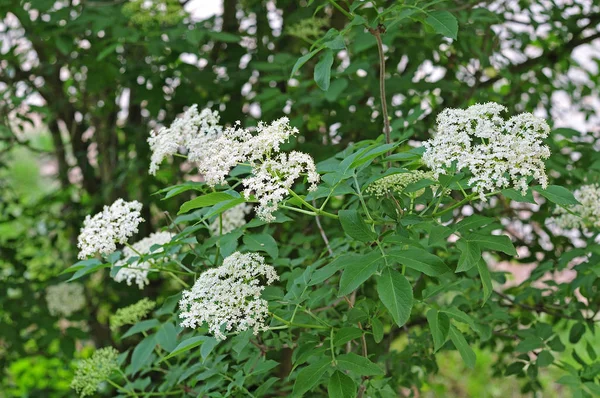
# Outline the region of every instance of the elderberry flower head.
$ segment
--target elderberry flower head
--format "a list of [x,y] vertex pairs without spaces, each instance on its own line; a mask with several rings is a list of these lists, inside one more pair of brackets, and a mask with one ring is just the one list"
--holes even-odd
[[579,229],[584,230],[592,228],[600,228],[600,185],[596,184],[582,186],[573,192],[574,196],[581,203],[568,208],[573,214],[568,213],[567,210],[558,206],[554,212],[558,216],[551,219],[554,224],[563,229]]
[[155,307],[156,303],[144,297],[143,299],[134,304],[117,310],[115,314],[110,317],[110,329],[114,331],[120,327],[128,324],[132,325],[138,323],[142,319],[147,316],[150,311]]
[[112,372],[119,368],[118,361],[118,351],[112,347],[105,347],[95,351],[91,358],[83,360],[79,363],[73,379],[71,383],[71,388],[75,389],[78,394],[82,397],[94,395],[97,390],[99,383],[106,380],[111,376]]
[[68,283],[65,282],[50,286],[46,290],[46,298],[48,309],[51,315],[55,316],[59,315],[67,317],[85,307],[86,301],[84,293],[84,286],[79,283]]
[[199,113],[197,105],[192,105],[188,109],[181,117],[175,119],[169,127],[162,127],[158,132],[152,131],[148,140],[152,153],[149,174],[155,175],[160,165],[164,159],[177,153],[180,148],[198,148],[203,146],[220,136],[222,132],[222,128],[219,124],[219,116],[218,112],[204,109]]
[[261,159],[266,156],[268,157],[273,153],[280,153],[280,145],[285,143],[293,136],[298,135],[298,129],[290,125],[288,117],[283,117],[274,121],[270,125],[260,121],[256,129],[256,134],[249,139],[247,150],[248,150],[248,160],[251,162]]
[[144,221],[140,214],[143,205],[137,201],[127,202],[122,199],[117,199],[110,207],[105,205],[102,212],[98,213],[92,217],[88,215],[84,221],[84,224],[78,237],[78,247],[80,251],[77,258],[83,259],[96,254],[106,255],[110,254],[116,250],[116,243],[125,244],[130,236],[138,232],[138,226],[140,222]]
[[188,160],[194,163],[198,167],[198,172],[204,176],[204,180],[209,186],[213,187],[219,184],[226,184],[226,178],[232,168],[239,164],[247,161],[250,149],[248,143],[252,135],[246,130],[240,127],[239,121],[232,127],[226,128],[220,135],[210,139],[207,135],[206,139],[193,141],[190,145],[188,155]]
[[238,251],[225,258],[221,266],[203,272],[191,289],[183,292],[179,305],[181,310],[182,326],[192,328],[196,328],[206,322],[210,331],[217,339],[222,340],[226,339],[224,332],[233,332],[238,333],[246,330],[253,329],[255,335],[260,331],[268,329],[265,323],[268,313],[268,302],[260,297],[264,287],[262,283],[269,285],[280,278],[273,267],[264,263],[264,258],[258,254],[254,253],[243,254]]
[[[152,251],[152,247],[156,245],[163,245],[170,242],[174,235],[169,232],[157,232],[150,235],[133,244],[131,248],[126,246],[123,250],[124,257],[114,265],[121,268],[114,277],[114,281],[121,282],[125,281],[130,287],[134,280],[139,289],[143,289],[145,285],[150,284],[147,276],[152,264],[158,262],[166,260],[166,258],[160,259],[146,259],[138,257],[152,253],[160,253],[164,250],[162,247]],[[132,257],[137,257],[133,262],[129,263]]]
[[244,191],[244,195],[248,200],[252,194],[258,199],[259,205],[256,212],[259,218],[267,222],[276,220],[272,213],[278,209],[279,203],[285,199],[294,183],[301,175],[306,174],[309,185],[308,191],[313,191],[317,189],[317,184],[320,178],[316,170],[314,161],[310,155],[299,152],[293,151],[288,154],[284,153],[280,153],[276,158],[268,158],[264,160],[259,164],[254,165],[251,176],[243,180],[243,184],[246,188]]
[[223,235],[232,231],[245,225],[246,221],[245,217],[251,212],[253,206],[248,204],[242,203],[222,213],[221,219],[218,217],[210,224],[210,230],[213,236]]
[[[426,172],[421,170],[414,170],[409,172],[392,174],[379,179],[370,184],[366,189],[367,193],[371,194],[377,197],[381,197],[387,194],[401,194],[407,186],[425,179],[431,180],[435,180],[434,173],[430,171]],[[421,196],[425,191],[425,187],[413,193],[416,197]]]
[[532,176],[545,188],[547,184],[544,160],[550,156],[549,148],[541,141],[547,137],[550,129],[545,121],[529,113],[520,114],[505,121],[500,115],[507,108],[495,103],[473,105],[466,109],[444,109],[437,118],[437,134],[431,139],[424,143],[426,150],[423,156],[424,163],[432,169],[436,178],[441,174],[445,174],[455,164],[457,170],[468,169],[472,176],[469,183],[484,202],[486,193],[506,188],[513,187],[525,194],[528,186],[527,181]]

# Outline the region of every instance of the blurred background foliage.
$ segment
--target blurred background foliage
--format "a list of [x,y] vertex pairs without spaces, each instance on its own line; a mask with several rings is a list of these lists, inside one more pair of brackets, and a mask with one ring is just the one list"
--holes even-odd
[[[72,396],[68,388],[75,359],[90,356],[90,346],[118,346],[108,326],[108,315],[142,297],[168,293],[170,285],[155,280],[144,292],[119,287],[104,272],[85,280],[87,307],[67,319],[49,314],[44,289],[67,279],[61,272],[75,260],[77,234],[83,218],[119,197],[144,203],[141,237],[169,222],[158,206],[157,190],[186,178],[185,170],[164,167],[156,177],[148,176],[149,150],[146,140],[150,130],[169,121],[193,102],[219,110],[224,121],[241,120],[246,126],[288,115],[302,136],[294,145],[313,155],[317,161],[330,157],[354,141],[378,137],[382,132],[379,98],[379,61],[375,38],[361,26],[353,26],[346,36],[346,48],[335,56],[330,89],[322,91],[312,79],[318,56],[311,59],[290,78],[293,65],[330,29],[343,30],[348,20],[327,2],[287,0],[131,0],[4,0],[0,2],[0,278],[0,381],[0,396]],[[600,169],[593,145],[600,131],[597,126],[598,49],[600,6],[595,0],[560,1],[530,0],[456,0],[436,3],[436,8],[450,11],[459,21],[457,41],[435,34],[417,21],[390,17],[384,23],[387,72],[386,85],[394,138],[426,139],[441,108],[464,107],[477,102],[496,101],[515,111],[534,111],[562,128],[553,138],[553,152],[583,152],[577,167],[584,171]],[[478,368],[468,377],[450,353],[439,363],[440,371],[422,392],[434,396],[519,396],[520,384],[515,378],[503,379],[493,368],[496,355],[482,348]],[[550,159],[549,169],[566,186],[584,177],[564,174],[580,159]],[[182,196],[159,205],[173,214],[188,197]],[[548,396],[563,396],[559,386],[549,381],[544,387]],[[369,7],[390,7],[395,1],[373,1],[360,12],[369,15]],[[597,336],[579,342],[597,344]],[[500,206],[498,215],[511,210]]]

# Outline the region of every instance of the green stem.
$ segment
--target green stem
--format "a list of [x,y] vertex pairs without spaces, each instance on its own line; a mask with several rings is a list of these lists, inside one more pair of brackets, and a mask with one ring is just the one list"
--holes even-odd
[[354,16],[351,14],[338,4],[337,4],[335,0],[329,0],[330,3],[344,15],[349,19],[352,20],[354,19]]
[[137,394],[135,392],[128,390],[109,379],[106,379],[106,381],[118,390],[123,392],[127,394],[128,396],[130,395],[138,397],[137,396]]
[[279,207],[284,209],[293,211],[308,215],[315,216],[317,216],[318,215],[314,212],[305,210],[290,206],[284,205],[279,205]]
[[335,366],[336,364],[335,352],[334,347],[334,330],[335,329],[331,328],[330,335],[330,348],[332,360]]
[[[368,218],[368,220],[374,223],[374,221],[369,212],[360,189],[356,174],[354,174],[353,177],[354,183],[355,181],[357,195],[365,213]],[[373,231],[375,231],[373,224],[372,227]]]
[[320,210],[313,206],[297,194],[293,191],[294,190],[289,189],[290,194],[297,199],[305,206],[309,209],[318,214]]
[[[289,189],[289,193],[295,198],[299,200],[303,205],[312,211],[312,213],[310,213],[305,211],[301,211],[299,212],[304,212],[305,214],[316,215],[323,215],[323,216],[335,219],[340,219],[337,215],[324,211],[315,207],[304,199],[295,193],[293,190]],[[288,206],[283,208],[288,208],[291,210],[292,208]],[[295,208],[298,210],[302,210],[304,209],[299,209]]]

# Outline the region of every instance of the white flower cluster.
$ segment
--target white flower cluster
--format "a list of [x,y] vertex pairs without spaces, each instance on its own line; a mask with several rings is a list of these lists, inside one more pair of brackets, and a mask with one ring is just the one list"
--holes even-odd
[[77,283],[61,283],[47,287],[46,292],[46,300],[49,312],[54,316],[60,315],[66,317],[84,308],[86,303],[84,292],[84,285]]
[[[130,258],[151,253],[151,247],[155,245],[163,245],[170,242],[174,235],[169,232],[159,232],[153,233],[130,246],[123,249],[123,258],[114,265],[123,267],[117,273],[114,277],[114,281],[121,282],[125,281],[130,287],[134,280],[139,289],[143,289],[145,285],[150,284],[147,276],[152,264],[157,261],[163,261],[167,259],[155,260],[151,260],[140,258],[128,264]],[[159,253],[165,250],[161,247],[152,252],[153,253]]]
[[431,139],[424,143],[426,150],[423,156],[424,163],[434,171],[435,177],[445,173],[455,162],[457,170],[468,169],[472,175],[469,183],[485,202],[485,192],[512,187],[526,194],[528,177],[534,177],[545,188],[547,184],[544,160],[550,156],[549,148],[541,142],[547,137],[550,129],[545,121],[529,113],[524,113],[513,117],[506,121],[499,115],[507,109],[503,106],[495,103],[476,104],[466,109],[446,109],[437,117],[437,134]]
[[574,196],[581,204],[572,206],[568,209],[575,214],[568,213],[564,208],[557,207],[554,213],[559,215],[551,219],[554,224],[563,229],[579,229],[584,230],[590,228],[600,228],[600,185],[596,184],[582,186],[573,192]]
[[268,315],[268,302],[260,297],[264,287],[261,283],[261,278],[267,286],[279,279],[275,270],[272,266],[264,264],[264,258],[258,254],[254,253],[243,254],[238,251],[225,258],[221,266],[205,271],[198,279],[191,290],[184,291],[179,304],[181,310],[182,326],[186,327],[195,328],[206,322],[210,331],[217,339],[222,340],[226,339],[224,332],[239,332],[252,329],[254,334],[267,329],[265,322]]
[[246,221],[245,217],[251,212],[253,206],[248,204],[242,203],[222,213],[221,218],[217,217],[210,225],[210,230],[213,236],[217,236],[221,234],[226,234],[245,225]]
[[163,127],[158,132],[152,131],[148,140],[152,153],[149,173],[154,176],[158,168],[164,159],[177,153],[180,148],[197,148],[221,135],[222,128],[219,124],[219,117],[218,112],[211,112],[210,109],[205,109],[198,113],[197,105],[192,105],[181,117],[176,119],[169,128]]
[[276,158],[269,158],[254,167],[253,171],[253,175],[243,180],[243,184],[246,188],[243,195],[248,199],[253,193],[259,202],[259,206],[257,210],[257,215],[262,219],[268,222],[276,220],[272,213],[277,210],[279,204],[288,194],[295,180],[299,178],[301,174],[306,173],[309,184],[309,191],[316,190],[319,177],[313,159],[307,154],[293,151],[288,154],[284,153],[280,153]]
[[253,194],[259,201],[258,216],[269,222],[274,220],[272,213],[277,209],[280,202],[286,198],[295,180],[306,173],[311,190],[315,190],[319,179],[313,159],[309,155],[295,151],[288,155],[280,152],[280,146],[293,136],[298,134],[298,130],[290,125],[287,116],[268,124],[260,122],[252,134],[250,130],[242,128],[238,121],[233,127],[225,128],[218,125],[219,118],[218,113],[206,109],[199,113],[195,104],[180,118],[176,119],[169,128],[164,128],[152,134],[148,141],[153,152],[150,173],[154,174],[164,158],[177,152],[179,148],[184,147],[188,150],[188,160],[194,163],[203,176],[206,183],[212,187],[219,184],[227,184],[226,178],[231,170],[238,164],[249,163],[252,168],[252,176],[243,181],[246,188],[244,192],[247,199]]
[[[366,189],[367,193],[371,194],[377,197],[382,197],[388,194],[401,194],[408,185],[418,182],[424,179],[435,180],[434,173],[430,171],[426,172],[421,170],[414,170],[409,172],[393,174],[379,179],[370,184]],[[413,193],[416,197],[420,196],[425,192],[424,188]]]
[[116,250],[116,243],[125,244],[130,236],[138,232],[138,226],[140,222],[144,221],[140,214],[143,205],[137,201],[127,202],[122,199],[117,199],[110,207],[105,205],[102,212],[98,213],[92,217],[88,215],[84,221],[84,224],[78,237],[78,247],[80,251],[77,258],[83,259],[96,254],[106,255],[110,254]]

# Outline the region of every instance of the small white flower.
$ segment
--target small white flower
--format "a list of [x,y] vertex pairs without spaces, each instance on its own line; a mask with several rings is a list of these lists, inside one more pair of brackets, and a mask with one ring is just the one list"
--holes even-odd
[[561,207],[557,207],[554,213],[559,216],[550,219],[551,221],[560,228],[565,229],[576,229],[585,230],[589,228],[600,228],[600,185],[596,184],[582,186],[573,192],[574,196],[581,204],[570,206],[569,210],[576,214],[571,214]]
[[243,184],[246,188],[244,191],[244,195],[248,200],[252,194],[259,200],[259,206],[257,210],[257,215],[265,221],[270,222],[276,220],[272,213],[278,209],[280,203],[289,195],[289,191],[295,182],[301,175],[306,174],[309,185],[308,191],[315,191],[320,178],[316,170],[314,161],[310,155],[299,152],[293,151],[288,154],[284,153],[280,153],[276,158],[268,158],[264,160],[259,164],[255,164],[252,170],[252,175],[243,180]]
[[83,259],[96,254],[107,255],[116,250],[116,243],[124,244],[134,234],[138,232],[138,226],[140,222],[144,221],[140,214],[143,205],[137,201],[127,202],[122,199],[117,199],[110,207],[105,205],[102,212],[98,213],[92,217],[88,215],[84,221],[84,224],[78,237],[78,247],[80,250],[78,258]]
[[273,267],[264,263],[264,258],[256,253],[243,254],[236,252],[226,258],[221,266],[208,270],[201,274],[191,290],[184,291],[179,304],[181,309],[182,327],[196,328],[206,322],[211,333],[219,340],[227,339],[221,328],[224,327],[225,332],[233,332],[237,333],[250,329],[257,335],[259,331],[268,330],[265,322],[268,315],[268,302],[260,297],[264,287],[261,281],[268,285],[279,279],[278,275]]
[[226,234],[245,225],[246,221],[245,217],[251,212],[253,206],[248,204],[242,203],[222,213],[221,220],[218,217],[211,223],[210,228],[212,235],[217,236],[221,234]]
[[222,134],[222,128],[219,124],[219,115],[217,111],[212,111],[209,109],[203,109],[199,114],[197,105],[193,105],[180,117],[175,119],[168,128],[162,127],[158,132],[152,131],[148,140],[152,153],[149,174],[155,175],[160,165],[164,159],[177,153],[181,147],[189,150],[192,148],[201,148],[207,143],[212,141]]
[[441,174],[445,174],[454,162],[458,170],[468,169],[472,175],[469,184],[480,194],[480,198],[485,201],[485,193],[512,187],[526,194],[528,177],[533,177],[545,188],[547,184],[544,160],[550,156],[550,149],[541,141],[548,136],[550,129],[545,121],[529,113],[520,114],[506,121],[498,115],[507,108],[495,103],[473,105],[466,109],[444,109],[437,118],[437,134],[431,139],[424,143],[426,150],[423,156],[423,160],[427,166],[433,170],[436,178]]
[[46,290],[46,299],[49,312],[52,316],[60,315],[66,317],[84,308],[86,303],[84,292],[84,285],[77,283],[65,283],[49,286]]
[[[158,232],[152,234],[145,238],[133,244],[131,248],[126,246],[123,250],[123,258],[114,265],[122,267],[114,277],[114,281],[121,282],[125,281],[130,287],[134,281],[140,290],[146,285],[150,283],[147,277],[150,268],[152,268],[152,264],[158,261],[167,261],[166,257],[160,260],[149,260],[137,259],[129,265],[128,262],[130,258],[151,253],[151,250],[154,245],[163,245],[170,242],[174,235],[169,232]],[[164,249],[161,247],[152,252],[157,253],[163,252]]]

